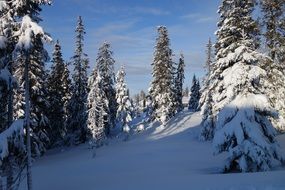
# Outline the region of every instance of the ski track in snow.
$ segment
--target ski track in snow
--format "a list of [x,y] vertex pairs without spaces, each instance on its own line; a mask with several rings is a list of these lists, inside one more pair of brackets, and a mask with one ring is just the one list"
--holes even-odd
[[[168,122],[166,126],[160,126],[156,123],[143,132],[132,136],[129,141],[125,142],[117,140],[111,140],[109,145],[98,149],[96,157],[92,159],[92,153],[88,148],[87,144],[62,150],[51,150],[46,155],[35,162],[32,169],[33,173],[33,177],[34,189],[41,190],[113,190],[150,190],[154,189],[159,190],[229,190],[285,190],[285,172],[284,168],[276,168],[272,171],[255,173],[245,173],[223,174],[219,173],[225,157],[225,155],[213,156],[211,143],[207,142],[200,142],[197,137],[200,131],[199,124],[201,120],[199,113],[193,113],[184,111]],[[284,152],[285,150],[285,134],[277,137]],[[20,189],[26,189],[25,181],[23,181]]]

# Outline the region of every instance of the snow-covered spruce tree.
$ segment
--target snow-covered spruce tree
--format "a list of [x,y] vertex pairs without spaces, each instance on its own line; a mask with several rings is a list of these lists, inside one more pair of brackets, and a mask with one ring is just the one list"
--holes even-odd
[[[13,52],[15,48],[16,40],[13,36],[16,23],[14,16],[14,11],[12,14],[12,1],[0,1],[0,68],[0,137],[4,142],[0,142],[1,146],[10,145],[6,147],[6,151],[4,147],[0,147],[2,153],[0,163],[0,170],[1,175],[6,174],[7,178],[6,183],[6,189],[11,189],[14,183],[14,176],[19,174],[18,168],[20,168],[20,164],[16,165],[16,163],[23,163],[23,159],[25,155],[22,155],[19,153],[24,152],[25,154],[25,149],[24,144],[20,147],[17,145],[23,143],[23,140],[19,143],[18,139],[23,139],[23,134],[17,133],[7,135],[7,131],[11,131],[12,127],[11,125],[13,121],[13,88],[16,87],[16,81],[13,75]],[[3,190],[3,183],[2,176],[0,176],[0,184]]]
[[212,140],[213,138],[215,128],[214,123],[213,108],[212,104],[214,103],[212,98],[211,89],[211,82],[216,76],[212,74],[214,70],[214,63],[213,46],[210,38],[206,46],[206,58],[207,56],[206,62],[204,67],[206,74],[203,80],[203,86],[201,90],[201,97],[200,97],[198,109],[201,109],[202,121],[201,125],[202,127],[201,134],[199,138],[203,141]]
[[212,96],[215,100],[214,109],[218,114],[216,123],[216,131],[214,135],[213,143],[216,153],[228,152],[228,157],[224,169],[225,172],[234,171],[248,172],[269,170],[275,161],[283,161],[278,145],[275,139],[275,131],[268,117],[276,115],[269,103],[268,98],[264,93],[264,83],[266,80],[266,71],[260,67],[260,63],[266,56],[257,52],[256,35],[257,27],[256,23],[252,18],[252,12],[254,8],[254,2],[250,0],[224,0],[222,5],[219,9],[222,21],[218,23],[219,28],[217,32],[217,60],[214,73],[220,77],[214,83],[214,88],[212,92]]
[[213,109],[213,103],[211,91],[208,91],[208,93],[204,103],[202,107],[201,106],[202,120],[201,127],[202,125],[201,133],[199,137],[200,140],[204,141],[208,141],[213,139],[214,135],[215,126],[214,125],[215,120],[212,109]]
[[209,82],[210,73],[211,73],[214,62],[213,45],[210,37],[209,40],[206,46],[206,61],[204,67],[204,69],[206,73],[204,78],[203,79],[203,86],[207,86],[210,81]]
[[[25,156],[25,150],[23,138],[24,137],[23,133],[23,124],[16,129],[11,125],[9,124],[7,115],[8,113],[8,102],[9,92],[13,86],[11,86],[11,80],[15,81],[13,77],[7,68],[2,68],[0,71],[0,110],[2,115],[0,115],[0,153],[1,151],[0,158],[0,173],[5,176],[7,176],[6,181],[7,179],[6,185],[7,185],[6,189],[11,189],[14,183],[14,176],[15,176],[22,172],[18,169],[23,166],[23,159]],[[0,185],[3,185],[1,178],[3,176],[0,176]]]
[[149,91],[152,100],[153,112],[153,119],[154,119],[160,122],[164,125],[174,114],[175,106],[175,98],[174,93],[175,91],[173,85],[173,70],[172,51],[170,48],[170,40],[169,40],[167,28],[161,25],[158,29],[158,36],[156,40],[156,43],[154,55],[154,59],[152,65],[153,69],[152,70],[152,77],[153,77]]
[[261,10],[263,14],[262,20],[263,24],[265,27],[265,34],[264,34],[266,42],[266,46],[269,52],[269,55],[273,61],[283,65],[284,68],[285,56],[285,17],[284,13],[285,9],[285,1],[283,0],[260,0],[261,2]]
[[177,110],[178,112],[182,111],[184,107],[182,102],[183,96],[183,85],[185,77],[184,74],[185,63],[184,62],[184,56],[181,52],[180,56],[179,61],[177,68],[175,82],[175,92],[176,96],[175,96],[177,100],[176,99],[177,105]]
[[109,136],[112,128],[116,127],[115,126],[116,113],[117,107],[114,83],[115,83],[115,78],[114,67],[115,61],[113,58],[113,53],[110,49],[111,47],[109,43],[103,43],[103,45],[99,48],[97,57],[96,61],[98,74],[101,76],[102,80],[103,90],[107,98],[109,104],[107,109],[105,109],[109,112],[107,113],[109,118],[107,119],[106,120],[106,131],[107,136]]
[[65,107],[67,102],[67,98],[69,91],[70,86],[69,73],[62,57],[61,47],[59,41],[57,41],[54,47],[52,62],[51,71],[48,77],[48,97],[50,104],[49,114],[50,124],[50,129],[48,130],[52,146],[53,145],[57,144],[63,141],[66,132],[65,123],[66,111]]
[[209,37],[209,40],[206,46],[206,61],[204,67],[205,72],[205,76],[203,78],[202,83],[203,81],[201,92],[201,97],[199,103],[199,108],[201,108],[206,102],[207,97],[209,92],[209,87],[208,89],[210,82],[210,73],[212,69],[213,65],[213,52],[212,47],[213,47],[211,39]]
[[279,115],[275,118],[271,118],[274,127],[280,132],[284,132],[285,130],[285,104],[284,100],[285,96],[285,84],[284,86],[285,77],[284,72],[282,68],[283,66],[273,61],[272,59],[268,58],[260,64],[263,69],[267,71],[267,79],[264,84],[265,88],[265,94],[268,96],[271,106],[278,111]]
[[188,109],[192,111],[198,111],[200,96],[201,96],[200,91],[200,83],[198,79],[197,80],[195,75],[194,75],[192,80],[192,84],[191,88],[189,104]]
[[63,129],[65,130],[61,132],[65,132],[61,135],[63,135],[63,139],[65,140],[65,136],[67,133],[67,123],[68,119],[69,111],[68,107],[70,99],[71,99],[71,86],[72,84],[70,76],[70,72],[68,67],[69,63],[66,62],[64,65],[64,70],[62,74],[61,81],[62,81],[63,93],[63,103],[64,121],[64,126]]
[[[203,88],[203,92],[200,100],[201,114],[203,115],[202,126],[202,131],[200,139],[208,140],[212,140],[211,135],[209,134],[214,134],[215,130],[215,121],[217,114],[221,108],[225,104],[216,104],[216,98],[212,97],[211,99],[212,101],[207,100],[209,96],[213,96],[215,93],[217,85],[221,78],[220,73],[225,69],[224,66],[217,65],[216,60],[221,57],[217,52],[222,52],[226,47],[231,45],[229,43],[238,41],[238,36],[242,35],[230,29],[233,28],[222,27],[223,24],[228,22],[229,18],[232,13],[232,3],[235,1],[231,0],[229,1],[223,0],[221,4],[223,4],[219,8],[220,19],[217,25],[218,25],[219,29],[216,33],[218,39],[214,45],[215,51],[215,59],[210,70],[207,82],[208,86],[207,88]],[[254,40],[253,44],[256,49],[259,45],[259,36],[258,38],[259,31],[257,27],[257,22],[243,28],[244,32],[250,33],[250,35]],[[210,118],[214,122],[207,122]],[[211,105],[206,105],[205,102],[211,103]],[[210,112],[208,108],[213,108]],[[248,19],[253,20],[250,16]],[[210,127],[209,124],[214,124]],[[212,113],[209,116],[208,113]],[[205,136],[201,136],[204,134]],[[253,1],[250,2],[254,3]]]
[[271,105],[279,112],[279,118],[272,120],[276,129],[280,131],[285,131],[285,101],[284,103],[285,95],[285,87],[284,83],[285,77],[284,71],[285,65],[284,66],[285,60],[285,35],[285,17],[284,13],[285,9],[285,2],[282,0],[275,0],[271,1],[267,0],[261,0],[261,6],[263,14],[263,24],[265,27],[265,33],[266,49],[268,50],[268,54],[271,59],[266,62],[261,66],[268,71],[268,79],[269,83],[266,92],[270,100]]
[[103,86],[102,79],[98,72],[96,68],[95,68],[89,78],[88,83],[88,88],[90,89],[88,95],[88,120],[87,125],[89,132],[91,135],[91,144],[92,148],[95,148],[103,145],[103,144],[106,139],[106,123],[108,123],[109,122],[105,120],[109,118],[107,115],[108,111],[108,100],[106,95],[103,90]]
[[1,98],[0,99],[0,131],[8,128],[12,124],[13,120],[13,90],[16,86],[16,81],[13,76],[13,52],[15,48],[16,40],[14,36],[15,29],[16,25],[15,16],[15,10],[12,9],[12,1],[1,1],[0,12],[0,69],[2,73],[2,77],[0,83]]
[[[38,16],[41,10],[40,6],[51,2],[46,0],[30,1],[19,0],[16,2],[12,1],[13,9],[15,12],[15,16],[19,22],[15,33],[14,34],[17,39],[17,43],[14,50],[17,58],[22,57],[18,59],[18,63],[16,71],[19,84],[20,87],[25,86],[23,90],[25,94],[25,114],[24,125],[26,129],[27,159],[27,180],[28,190],[32,189],[31,159],[31,147],[35,155],[41,154],[45,147],[47,141],[48,143],[48,138],[45,133],[45,129],[47,122],[45,115],[45,111],[47,111],[47,102],[45,99],[46,94],[41,87],[42,81],[41,77],[46,76],[43,69],[44,61],[47,57],[47,54],[43,46],[43,41],[51,41],[51,39],[37,23],[41,20]],[[24,76],[21,76],[21,72],[23,65],[24,60],[24,72],[22,72]],[[31,108],[29,103],[33,103]],[[31,144],[31,139],[32,141],[32,147]]]
[[[50,105],[47,96],[46,80],[45,61],[47,61],[47,53],[45,49],[42,41],[41,36],[35,36],[32,40],[33,45],[29,50],[28,48],[29,54],[29,83],[30,105],[30,109],[32,136],[32,150],[33,156],[40,156],[45,152],[48,147],[50,142],[49,137],[47,131],[49,127],[48,110],[50,109]],[[25,107],[26,101],[24,98],[26,89],[25,88],[25,65],[26,60],[22,58],[23,54],[19,54],[18,60],[17,67],[15,71],[15,76],[19,84],[19,88],[15,94],[15,100],[16,104],[15,111],[15,118],[19,119],[24,118],[25,114]],[[31,21],[27,16],[24,24],[25,24],[28,25]],[[22,26],[26,27],[25,25]]]
[[201,97],[199,103],[199,108],[201,108],[205,103],[209,93],[209,86],[211,82],[210,77],[213,70],[214,60],[213,49],[213,45],[211,40],[210,38],[206,46],[206,61],[204,67],[205,72],[205,76],[203,79],[203,86],[201,90]]
[[127,87],[125,81],[125,75],[126,75],[124,67],[122,66],[118,72],[116,78],[116,94],[117,106],[116,123],[116,127],[117,129],[122,130],[127,133],[130,131],[130,128],[128,124],[133,119],[133,115],[134,109],[131,101],[127,92]]
[[[26,149],[24,141],[24,120],[20,119],[15,121],[5,130],[0,132],[0,167],[1,171],[0,182],[2,189],[11,189],[16,189],[18,183],[23,174],[22,173],[27,163],[23,161],[26,156]],[[6,177],[6,183],[4,181]],[[3,185],[6,184],[6,188]]]
[[74,71],[72,76],[73,80],[72,87],[72,95],[68,105],[69,113],[67,123],[68,128],[67,129],[67,138],[66,140],[68,144],[78,144],[82,143],[86,141],[87,123],[86,124],[87,118],[87,111],[86,107],[87,99],[87,82],[88,84],[87,70],[89,67],[89,62],[87,56],[83,51],[83,44],[85,31],[82,19],[80,16],[78,19],[76,30],[75,29],[76,35],[76,47],[74,55],[72,58],[72,63],[74,67]]

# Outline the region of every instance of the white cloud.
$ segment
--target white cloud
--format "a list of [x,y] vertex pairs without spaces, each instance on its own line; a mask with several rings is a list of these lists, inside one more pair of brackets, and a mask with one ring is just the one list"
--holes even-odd
[[95,35],[98,37],[106,36],[107,35],[120,32],[125,31],[131,28],[135,25],[137,21],[136,20],[132,20],[130,21],[118,22],[108,23],[95,30]]
[[168,15],[171,13],[169,12],[161,9],[150,7],[134,7],[133,10],[137,13],[148,14],[160,16],[158,15]]
[[200,14],[196,13],[193,13],[189,14],[181,16],[182,19],[195,19],[201,16]]
[[218,20],[216,18],[212,17],[202,17],[196,20],[198,23],[212,22]]
[[111,4],[109,4],[103,1],[99,1],[87,0],[83,3],[79,0],[73,0],[73,2],[91,12],[97,14],[117,14],[126,16],[127,15],[152,15],[154,16],[169,15],[170,13],[171,12],[161,9],[162,8],[143,6],[115,6]]
[[209,22],[216,21],[216,17],[214,16],[203,15],[199,13],[192,13],[190,14],[184,15],[180,17],[182,19],[194,21],[197,23],[205,23]]

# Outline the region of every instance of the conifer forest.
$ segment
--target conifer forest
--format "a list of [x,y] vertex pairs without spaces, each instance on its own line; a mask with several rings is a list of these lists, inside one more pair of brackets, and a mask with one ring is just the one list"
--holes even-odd
[[206,0],[202,1],[188,0],[159,0],[155,1],[141,0],[104,0],[0,0],[0,190],[144,190],[148,189],[167,190],[285,190],[285,0]]

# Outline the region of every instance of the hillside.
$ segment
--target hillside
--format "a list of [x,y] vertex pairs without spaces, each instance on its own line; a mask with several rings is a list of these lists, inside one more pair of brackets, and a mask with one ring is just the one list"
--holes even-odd
[[[223,164],[224,155],[213,156],[212,151],[211,143],[200,142],[197,138],[200,129],[199,124],[201,119],[199,113],[192,113],[184,111],[168,122],[168,124],[164,127],[154,124],[143,132],[132,136],[129,141],[125,142],[117,140],[110,141],[109,145],[98,149],[96,157],[92,159],[92,153],[88,148],[87,144],[63,150],[51,150],[42,158],[36,161],[33,166],[33,176],[34,188],[40,190],[76,190],[80,189],[85,190],[109,190],[113,189],[132,190],[161,189],[164,190],[172,189],[219,190],[227,189],[236,190],[280,190],[285,189],[285,182],[284,180],[285,172],[284,168],[275,168],[271,172],[224,174],[219,173],[220,168]],[[278,139],[284,152],[285,150],[285,135],[281,135]],[[25,180],[20,189],[25,189]]]

